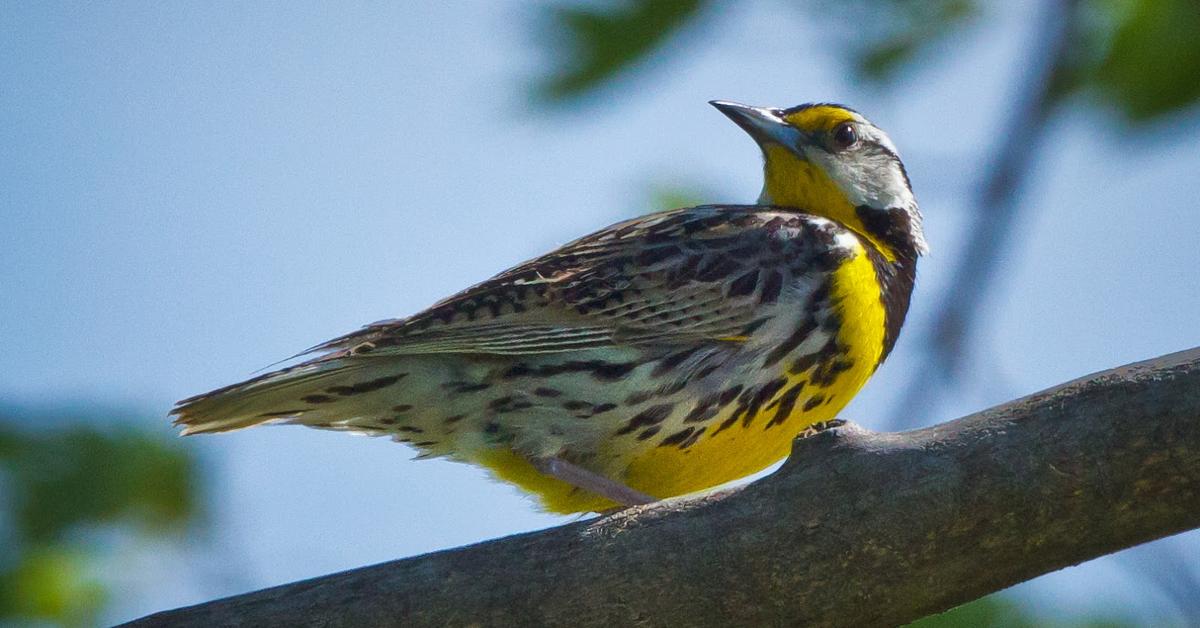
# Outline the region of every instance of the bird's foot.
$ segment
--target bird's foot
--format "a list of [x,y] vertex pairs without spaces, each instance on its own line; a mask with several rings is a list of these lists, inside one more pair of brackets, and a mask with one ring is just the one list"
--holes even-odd
[[844,426],[848,421],[836,418],[826,421],[815,423],[802,430],[798,436],[800,438],[808,438],[830,429]]

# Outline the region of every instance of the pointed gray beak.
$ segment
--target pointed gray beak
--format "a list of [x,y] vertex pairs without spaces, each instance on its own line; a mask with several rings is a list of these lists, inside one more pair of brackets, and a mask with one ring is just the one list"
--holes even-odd
[[748,133],[761,146],[770,143],[777,143],[803,156],[799,146],[807,139],[804,134],[784,120],[781,110],[761,107],[754,107],[734,102],[713,100],[709,102]]

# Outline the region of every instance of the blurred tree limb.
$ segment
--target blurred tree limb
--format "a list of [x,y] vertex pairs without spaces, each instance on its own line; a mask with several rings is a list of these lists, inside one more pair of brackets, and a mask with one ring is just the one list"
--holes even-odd
[[1041,29],[1016,101],[1011,107],[991,159],[986,161],[975,205],[974,220],[943,297],[940,301],[928,338],[922,344],[924,351],[920,364],[911,370],[910,382],[896,407],[890,424],[901,428],[915,425],[912,421],[932,409],[935,392],[945,388],[936,384],[958,377],[969,356],[969,339],[973,337],[975,321],[998,271],[997,259],[1013,238],[1021,209],[1019,192],[1033,164],[1056,104],[1067,90],[1073,68],[1068,53],[1080,38],[1078,0],[1052,0],[1045,3],[1040,25]]
[[295,625],[346,626],[691,625],[899,625],[1015,583],[1130,546],[1200,526],[1200,352],[1199,348],[1103,372],[953,422],[906,433],[873,433],[851,425],[797,441],[793,457],[775,474],[738,490],[635,508],[595,520],[359,569],[149,616],[130,626]]

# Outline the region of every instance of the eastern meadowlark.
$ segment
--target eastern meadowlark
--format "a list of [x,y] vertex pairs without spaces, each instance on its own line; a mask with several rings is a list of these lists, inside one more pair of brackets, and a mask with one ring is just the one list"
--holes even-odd
[[497,476],[538,494],[547,510],[566,513],[603,510],[701,490],[753,473],[786,456],[793,438],[812,426],[832,420],[890,353],[905,318],[914,282],[917,257],[927,250],[910,181],[889,137],[858,113],[840,105],[808,104],[786,109],[760,108],[715,100],[712,104],[752,136],[764,154],[764,184],[757,205],[701,205],[652,214],[612,225],[456,294],[410,317],[379,322],[312,348],[308,361],[180,402],[173,412],[184,434],[218,432],[278,422],[392,437],[417,449],[421,458],[440,456],[485,466]]

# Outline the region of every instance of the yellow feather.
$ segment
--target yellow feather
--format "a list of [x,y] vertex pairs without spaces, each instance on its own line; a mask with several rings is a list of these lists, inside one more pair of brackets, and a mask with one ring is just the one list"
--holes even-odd
[[841,123],[856,120],[855,113],[841,107],[830,105],[818,105],[801,108],[793,113],[784,117],[787,122],[798,128],[811,132],[818,131],[830,131]]

